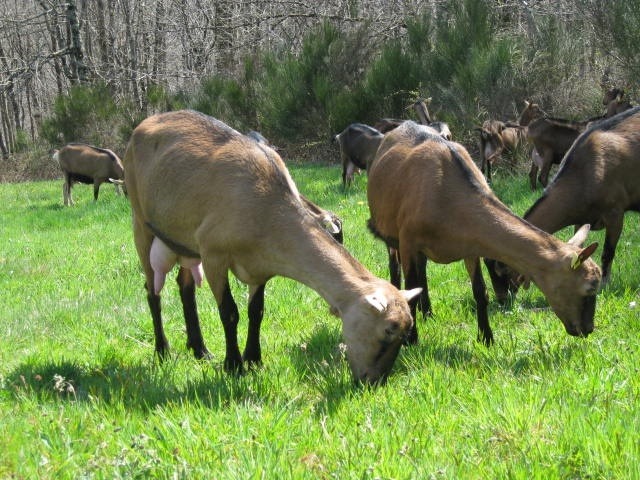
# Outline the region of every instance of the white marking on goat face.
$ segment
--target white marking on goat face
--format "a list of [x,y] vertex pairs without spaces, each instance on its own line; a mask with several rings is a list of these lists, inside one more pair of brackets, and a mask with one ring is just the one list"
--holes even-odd
[[400,292],[390,285],[386,287],[381,287],[372,293],[363,296],[361,301],[347,307],[342,313],[344,339],[347,346],[347,358],[354,377],[359,380],[374,383],[384,380],[389,373],[403,343],[413,324],[412,319],[407,302],[407,298],[420,293],[420,288],[410,292]]

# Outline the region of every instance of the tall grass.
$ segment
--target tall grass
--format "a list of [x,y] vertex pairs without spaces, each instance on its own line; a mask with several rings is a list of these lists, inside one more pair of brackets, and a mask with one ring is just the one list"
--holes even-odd
[[[169,281],[163,294],[165,323],[173,354],[162,366],[154,359],[152,329],[131,232],[128,202],[105,187],[95,204],[89,187],[75,187],[76,207],[62,208],[61,181],[0,185],[0,407],[0,478],[528,478],[640,478],[640,417],[637,413],[639,349],[640,236],[637,217],[629,214],[614,264],[612,284],[599,296],[595,331],[587,340],[569,337],[536,288],[521,292],[510,308],[499,309],[491,292],[490,315],[497,343],[489,349],[478,343],[470,283],[460,262],[449,265],[429,264],[428,273],[435,317],[419,320],[420,344],[403,349],[387,385],[376,389],[354,387],[340,349],[341,321],[329,315],[326,304],[310,289],[287,279],[276,278],[267,284],[265,320],[262,331],[264,366],[237,379],[221,370],[224,351],[223,335],[215,304],[206,286],[197,292],[204,336],[215,358],[210,362],[196,362],[188,351],[176,285]],[[366,177],[358,177],[348,193],[341,192],[339,166],[291,164],[290,169],[301,191],[324,207],[334,210],[344,221],[346,247],[378,276],[387,277],[384,247],[367,232]],[[499,196],[521,215],[537,196],[528,191],[527,176],[498,172],[493,185]],[[232,286],[242,312],[241,331],[246,322],[246,289],[235,280]],[[591,234],[602,243],[602,232]]]

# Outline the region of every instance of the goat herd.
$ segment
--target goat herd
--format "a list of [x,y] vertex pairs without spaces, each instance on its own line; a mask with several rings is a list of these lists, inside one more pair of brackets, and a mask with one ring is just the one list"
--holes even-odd
[[[134,130],[122,162],[112,151],[73,143],[53,153],[64,173],[64,204],[71,204],[72,182],[93,183],[96,200],[100,184],[107,181],[124,186],[132,207],[134,241],[146,279],[145,287],[154,327],[156,354],[165,358],[169,347],[163,330],[160,295],[167,274],[176,265],[189,345],[198,359],[211,356],[202,339],[194,290],[206,278],[216,299],[226,340],[225,369],[236,372],[261,361],[260,335],[266,282],[277,274],[299,281],[316,291],[342,320],[348,362],[355,379],[370,383],[385,381],[403,344],[417,342],[416,310],[431,314],[426,273],[427,258],[442,264],[464,259],[476,304],[479,340],[490,345],[494,340],[487,313],[487,295],[479,258],[483,258],[499,301],[533,280],[570,335],[586,336],[593,331],[597,291],[610,279],[612,262],[626,211],[640,211],[640,106],[615,113],[612,106],[622,98],[618,95],[610,99],[610,112],[602,118],[580,124],[548,118],[536,104],[527,103],[518,123],[486,122],[480,130],[482,172],[462,145],[452,141],[447,125],[431,121],[424,101],[415,103],[421,123],[384,119],[375,128],[354,123],[336,137],[341,149],[343,183],[347,188],[357,167],[367,170],[368,228],[387,245],[391,283],[375,277],[342,246],[342,221],[300,194],[279,154],[255,131],[244,135],[217,120],[195,111],[168,112],[148,117]],[[522,219],[514,214],[495,196],[483,174],[503,151],[511,150],[525,138],[534,145],[533,159],[542,160],[540,181],[545,184],[550,162],[563,158],[557,175]],[[239,313],[227,279],[229,271],[249,287],[247,342],[241,355],[237,337]],[[590,229],[606,228],[601,270],[591,258],[598,244],[583,245]],[[576,225],[575,236],[566,243],[551,235],[567,225]],[[558,149],[567,140],[564,128],[576,132],[565,152]]]

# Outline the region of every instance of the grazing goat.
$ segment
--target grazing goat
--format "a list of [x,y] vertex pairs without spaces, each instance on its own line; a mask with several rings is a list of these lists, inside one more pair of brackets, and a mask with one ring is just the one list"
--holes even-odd
[[[470,277],[477,310],[478,338],[490,345],[494,341],[487,314],[487,295],[478,257],[496,259],[514,267],[531,277],[545,295],[551,307],[571,335],[587,336],[593,329],[596,297],[601,277],[600,269],[589,257],[597,247],[595,243],[585,248],[578,247],[586,237],[588,226],[583,227],[570,242],[566,243],[532,226],[511,212],[495,195],[464,147],[457,143],[446,141],[413,122],[406,122],[385,136],[369,171],[367,196],[371,217],[368,223],[370,230],[389,247],[398,249],[406,287],[426,285],[426,277],[418,264],[429,259],[442,264],[463,259]],[[417,297],[409,302],[415,320]],[[416,321],[409,341],[417,342]]]
[[65,206],[74,204],[71,192],[72,186],[74,182],[93,184],[94,200],[98,199],[100,185],[105,182],[115,183],[116,193],[120,194],[118,183],[112,180],[121,180],[125,177],[121,161],[113,151],[84,144],[72,143],[53,151],[53,157],[59,164],[64,176],[63,191],[63,201]]
[[[159,292],[154,287],[154,278],[169,265],[180,264],[178,280],[187,330],[188,344],[197,356],[207,356],[200,331],[195,302],[195,288],[201,267],[216,300],[225,334],[226,350],[224,366],[227,371],[243,371],[243,360],[252,364],[261,362],[259,333],[263,312],[263,289],[268,280],[277,275],[292,278],[316,290],[342,319],[349,366],[355,378],[372,383],[386,378],[412,325],[412,319],[407,302],[421,291],[401,292],[387,282],[375,277],[326,232],[305,206],[284,163],[274,150],[243,135],[217,120],[194,111],[176,111],[148,117],[134,130],[125,155],[126,183],[132,208],[135,245],[146,277],[147,297],[153,319],[156,351],[162,359],[168,350],[168,343],[163,331]],[[229,271],[249,287],[249,331],[244,355],[240,354],[237,337],[238,309],[232,296],[228,278]]]
[[373,127],[360,123],[352,123],[333,139],[339,144],[342,162],[342,182],[345,189],[350,185],[353,179],[353,175],[356,169],[366,170],[369,163],[371,162],[380,143],[385,136]]
[[526,143],[526,127],[518,125],[508,125],[501,121],[493,120],[486,120],[481,127],[476,127],[480,137],[480,147],[481,171],[491,183],[491,166],[500,159],[503,152],[510,154],[512,165],[514,164],[514,157],[519,147]]
[[524,219],[546,232],[553,233],[567,226],[590,223],[594,230],[605,228],[606,232],[601,259],[604,285],[609,281],[611,274],[611,265],[623,226],[624,212],[640,210],[640,107],[636,107],[593,125],[578,138],[566,155],[557,174],[542,195],[526,213]]

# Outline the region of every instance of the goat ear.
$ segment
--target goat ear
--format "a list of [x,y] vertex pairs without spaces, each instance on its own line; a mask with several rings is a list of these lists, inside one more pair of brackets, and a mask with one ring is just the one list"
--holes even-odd
[[335,235],[336,234],[340,233],[341,230],[339,225],[335,222],[333,220],[329,215],[325,215],[327,216],[324,216],[322,221],[323,223],[323,227],[330,233]]
[[415,289],[407,290],[400,290],[400,292],[407,302],[411,300],[417,296],[421,293],[423,289],[421,288],[413,288]]
[[579,252],[573,255],[571,261],[571,268],[575,270],[587,259],[594,253],[598,246],[598,242],[595,242],[590,245],[584,248]]
[[576,246],[581,246],[585,241],[590,230],[590,224],[586,224],[581,227],[567,243]]
[[376,293],[366,295],[365,298],[370,305],[379,312],[381,313],[385,311],[388,305],[387,299],[383,293],[379,291],[374,292]]

